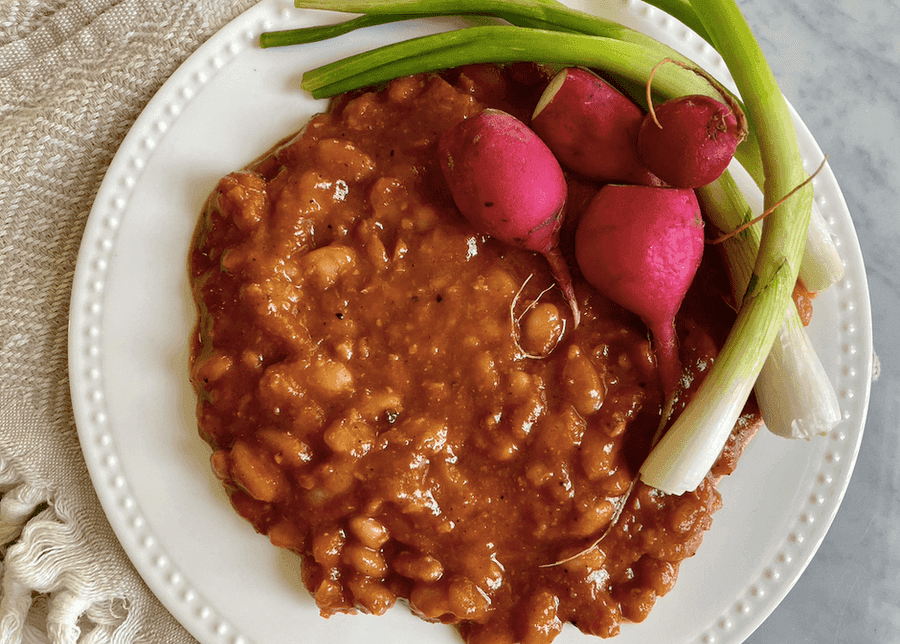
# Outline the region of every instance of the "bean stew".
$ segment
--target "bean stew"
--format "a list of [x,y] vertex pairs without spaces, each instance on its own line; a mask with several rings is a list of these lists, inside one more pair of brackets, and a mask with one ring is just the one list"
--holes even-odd
[[[548,76],[535,64],[502,67],[484,65],[395,80],[383,88],[340,97],[296,134],[253,163],[220,179],[199,220],[189,258],[189,274],[199,316],[190,359],[200,435],[212,448],[211,463],[235,510],[277,546],[298,553],[303,579],[323,616],[359,611],[381,615],[402,598],[423,619],[455,625],[468,644],[548,643],[571,621],[584,633],[613,637],[624,622],[640,622],[675,583],[680,562],[694,554],[721,503],[715,482],[734,469],[741,450],[760,424],[751,401],[715,468],[696,492],[670,497],[639,483],[628,493],[661,418],[660,383],[646,328],[640,320],[598,295],[575,275],[582,320],[577,329],[542,257],[476,234],[457,212],[437,166],[436,143],[441,131],[491,105],[527,120]],[[712,362],[732,320],[715,253],[709,252],[678,318],[688,397]],[[567,253],[579,213],[599,186],[570,175],[568,212],[561,242]],[[601,543],[621,502],[625,508]]]

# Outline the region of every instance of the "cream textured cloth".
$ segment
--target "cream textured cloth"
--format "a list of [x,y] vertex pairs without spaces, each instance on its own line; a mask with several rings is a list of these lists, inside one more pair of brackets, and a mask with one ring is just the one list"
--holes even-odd
[[254,2],[243,0],[0,0],[0,582],[0,643],[189,642],[193,641],[151,594],[126,557],[109,526],[97,500],[80,451],[72,413],[67,372],[67,322],[72,275],[84,225],[105,170],[134,119],[163,82],[198,45]]

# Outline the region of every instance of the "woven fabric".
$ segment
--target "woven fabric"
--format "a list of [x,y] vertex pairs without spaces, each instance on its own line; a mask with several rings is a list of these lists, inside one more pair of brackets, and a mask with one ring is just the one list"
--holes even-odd
[[67,324],[71,282],[83,228],[104,172],[133,121],[161,84],[205,39],[254,2],[245,0],[0,0],[0,585],[0,643],[43,642],[98,644],[102,642],[162,642],[170,644],[193,641],[153,596],[129,562],[105,518],[91,484],[79,447],[72,412],[67,373]]

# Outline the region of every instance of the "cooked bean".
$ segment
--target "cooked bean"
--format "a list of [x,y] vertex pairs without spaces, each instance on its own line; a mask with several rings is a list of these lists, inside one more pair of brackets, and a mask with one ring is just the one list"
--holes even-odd
[[358,458],[366,454],[374,446],[376,434],[374,430],[360,418],[351,416],[350,418],[344,418],[334,422],[324,433],[324,440],[326,444],[332,451],[349,455]]
[[[291,173],[285,183],[274,208],[274,217],[277,224],[293,232],[306,231],[311,223],[310,217],[326,212],[334,205],[334,191],[332,183],[317,170]],[[291,248],[307,248],[311,238],[291,239]],[[297,241],[302,242],[298,247]]]
[[632,348],[632,360],[645,379],[646,378],[652,377],[656,368],[656,358],[653,349],[649,340],[645,338],[635,344]]
[[380,116],[384,110],[374,93],[366,92],[350,101],[344,108],[343,113],[344,120],[350,128],[359,131],[367,131],[372,129],[372,122],[380,120]]
[[609,524],[614,514],[615,508],[613,504],[607,500],[603,500],[584,508],[577,516],[571,527],[571,531],[574,536],[584,537],[597,536],[601,535]]
[[297,378],[291,365],[287,363],[276,363],[269,366],[259,380],[258,389],[258,396],[260,401],[270,413],[279,414],[282,410],[291,406],[306,394]]
[[495,553],[491,552],[492,548],[486,548],[471,549],[463,554],[460,567],[466,578],[486,592],[495,590],[501,586],[504,578],[504,567],[495,559]]
[[263,366],[264,358],[259,352],[258,350],[246,350],[241,353],[240,359],[240,363],[245,368],[254,371],[258,371]]
[[309,498],[317,505],[326,504],[331,498],[349,491],[357,479],[353,465],[354,461],[345,454],[337,453],[328,460],[322,463],[315,471],[315,478],[316,486],[312,490],[313,494]]
[[345,612],[352,608],[352,604],[345,595],[344,589],[340,583],[331,579],[326,578],[320,584],[316,590],[314,595],[317,606],[323,616],[327,617],[337,613]]
[[636,575],[642,585],[651,588],[658,596],[662,596],[668,593],[674,586],[677,578],[678,566],[671,562],[653,558],[648,555],[644,555],[639,561],[636,567]]
[[230,464],[227,450],[222,449],[218,449],[211,454],[210,461],[212,469],[217,478],[223,481],[229,480],[230,472]]
[[297,552],[302,552],[306,544],[306,532],[289,520],[281,520],[272,526],[269,530],[268,535],[271,543],[277,547],[288,549]]
[[548,590],[543,590],[536,593],[526,601],[524,610],[520,618],[521,644],[548,644],[561,632],[563,625],[558,616],[559,598]]
[[327,398],[332,398],[351,393],[354,383],[354,378],[347,366],[342,363],[325,359],[320,359],[312,366],[309,377],[310,385],[317,393]]
[[388,96],[390,101],[398,105],[404,105],[415,99],[423,89],[423,84],[420,78],[416,77],[402,77],[391,81],[388,87]]
[[356,263],[356,252],[346,246],[341,244],[332,244],[311,251],[305,255],[301,263],[301,268],[309,283],[317,289],[322,290],[332,287],[340,279],[354,270]]
[[594,481],[598,481],[609,477],[616,461],[618,451],[616,441],[596,431],[586,431],[582,439],[580,454],[582,467],[588,479]]
[[532,396],[536,388],[535,383],[531,376],[523,371],[515,370],[510,373],[508,377],[508,384],[507,388],[509,396],[516,400],[521,400]]
[[378,271],[383,271],[389,267],[389,257],[385,246],[379,234],[379,228],[367,220],[360,223],[356,230],[356,234],[358,238],[360,247],[364,249],[365,255],[373,267]]
[[412,210],[411,225],[411,229],[420,232],[429,230],[439,224],[441,220],[441,215],[437,210],[437,208],[429,204],[417,204]]
[[571,345],[568,350],[565,365],[563,371],[563,383],[573,406],[582,416],[588,416],[596,412],[604,404],[605,388],[601,378],[589,357],[585,355],[577,345]]
[[242,439],[238,439],[230,450],[231,473],[237,484],[255,499],[260,501],[271,502],[287,491],[288,483],[282,471],[269,456]]
[[550,303],[539,303],[525,314],[521,326],[522,334],[521,343],[524,350],[532,355],[547,355],[554,349],[561,339],[565,326],[564,320],[557,305]]
[[532,429],[541,418],[547,410],[543,400],[538,395],[533,395],[530,399],[521,402],[512,409],[508,416],[508,421],[503,422],[505,427],[516,440],[520,440],[531,433]]
[[610,497],[616,497],[626,493],[632,482],[633,478],[632,474],[625,468],[621,467],[611,472],[608,476],[597,481],[597,485],[596,490],[603,495]]
[[499,387],[500,381],[499,375],[496,364],[492,356],[486,352],[480,352],[476,357],[472,366],[473,370],[473,375],[475,384],[479,391],[483,393],[490,393]]
[[439,561],[430,555],[417,555],[407,552],[402,552],[393,559],[392,565],[397,572],[405,577],[415,580],[425,582],[434,582],[439,580],[443,574],[443,567]]
[[404,186],[398,179],[391,177],[382,177],[375,181],[369,193],[369,199],[376,221],[382,221],[399,220],[408,205],[408,194]]
[[489,452],[492,459],[499,463],[509,462],[515,459],[519,453],[519,444],[513,437],[506,434],[497,434],[492,439],[489,446]]
[[229,175],[221,180],[217,188],[218,196],[217,205],[223,216],[231,218],[242,231],[250,232],[259,224],[268,213],[269,205],[265,180],[257,174],[249,172],[237,172]]
[[440,583],[418,583],[413,586],[409,596],[410,607],[416,612],[426,619],[433,620],[446,617],[451,611],[448,594],[448,588],[446,584]]
[[386,420],[392,422],[389,417],[392,415],[395,417],[401,413],[403,409],[403,403],[401,398],[392,388],[386,387],[369,393],[357,408],[359,414],[366,422],[373,423]]
[[350,140],[334,138],[318,140],[316,152],[317,157],[327,175],[341,178],[351,182],[360,182],[372,176],[375,171],[375,164],[373,159],[367,154],[358,149]]
[[257,436],[261,439],[261,444],[270,451],[276,464],[294,467],[301,467],[312,460],[312,451],[309,445],[293,434],[272,428],[264,428],[257,431]]
[[325,426],[326,416],[326,410],[320,403],[307,395],[290,405],[291,431],[299,437],[304,437],[315,434]]
[[483,589],[479,588],[475,582],[468,578],[458,577],[450,581],[448,592],[448,602],[451,612],[460,619],[477,620],[486,613],[490,606],[491,602],[490,598]]
[[493,296],[510,302],[520,286],[509,272],[499,267],[492,267],[487,274],[480,278],[488,292]]
[[374,615],[382,615],[396,603],[396,597],[385,584],[368,576],[357,574],[359,575],[351,575],[347,582],[348,588],[352,594],[355,601],[367,612]]
[[430,455],[439,453],[446,443],[448,428],[445,421],[422,416],[406,419],[384,435],[388,441],[409,446],[412,450]]
[[531,485],[538,488],[543,486],[552,480],[553,476],[553,471],[544,463],[536,462],[531,464],[526,471],[526,478]]
[[670,515],[670,526],[675,532],[683,534],[689,532],[701,514],[700,509],[690,498],[686,498],[675,505]]
[[364,546],[374,549],[380,548],[390,537],[388,530],[381,522],[371,517],[355,516],[347,523],[351,534],[357,538]]
[[344,548],[343,557],[345,562],[361,574],[371,577],[381,577],[387,572],[387,566],[383,555],[377,550],[368,547],[360,543],[353,543]]
[[315,561],[323,567],[330,568],[337,566],[341,559],[341,555],[346,541],[343,531],[334,529],[328,531],[324,531],[313,537],[311,548],[311,553]]
[[559,415],[545,415],[536,426],[536,432],[534,440],[535,447],[554,460],[561,460],[568,454],[576,450],[580,445],[587,425],[584,419],[570,406]]
[[561,565],[571,584],[582,583],[593,583],[590,576],[602,569],[607,560],[606,554],[600,548],[593,548],[586,552],[583,545],[562,550],[557,559],[567,561]]
[[622,615],[630,621],[638,623],[644,621],[649,614],[656,601],[656,594],[652,589],[639,586],[630,587],[626,595],[619,598],[621,607]]
[[193,379],[197,382],[202,382],[205,386],[214,383],[225,375],[231,370],[233,363],[231,357],[225,354],[218,353],[209,355],[202,359],[195,362],[193,366]]

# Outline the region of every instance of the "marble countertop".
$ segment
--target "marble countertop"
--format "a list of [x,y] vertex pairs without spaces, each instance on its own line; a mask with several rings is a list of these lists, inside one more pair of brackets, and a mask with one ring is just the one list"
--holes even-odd
[[880,363],[880,376],[872,385],[869,413],[855,472],[835,521],[807,570],[775,612],[747,639],[748,644],[900,643],[900,471],[900,343],[889,330],[900,318],[900,216],[900,2],[896,0],[780,0],[742,0],[739,5],[760,41],[783,90],[821,146],[840,185],[855,224],[865,262],[872,305],[875,351]]

